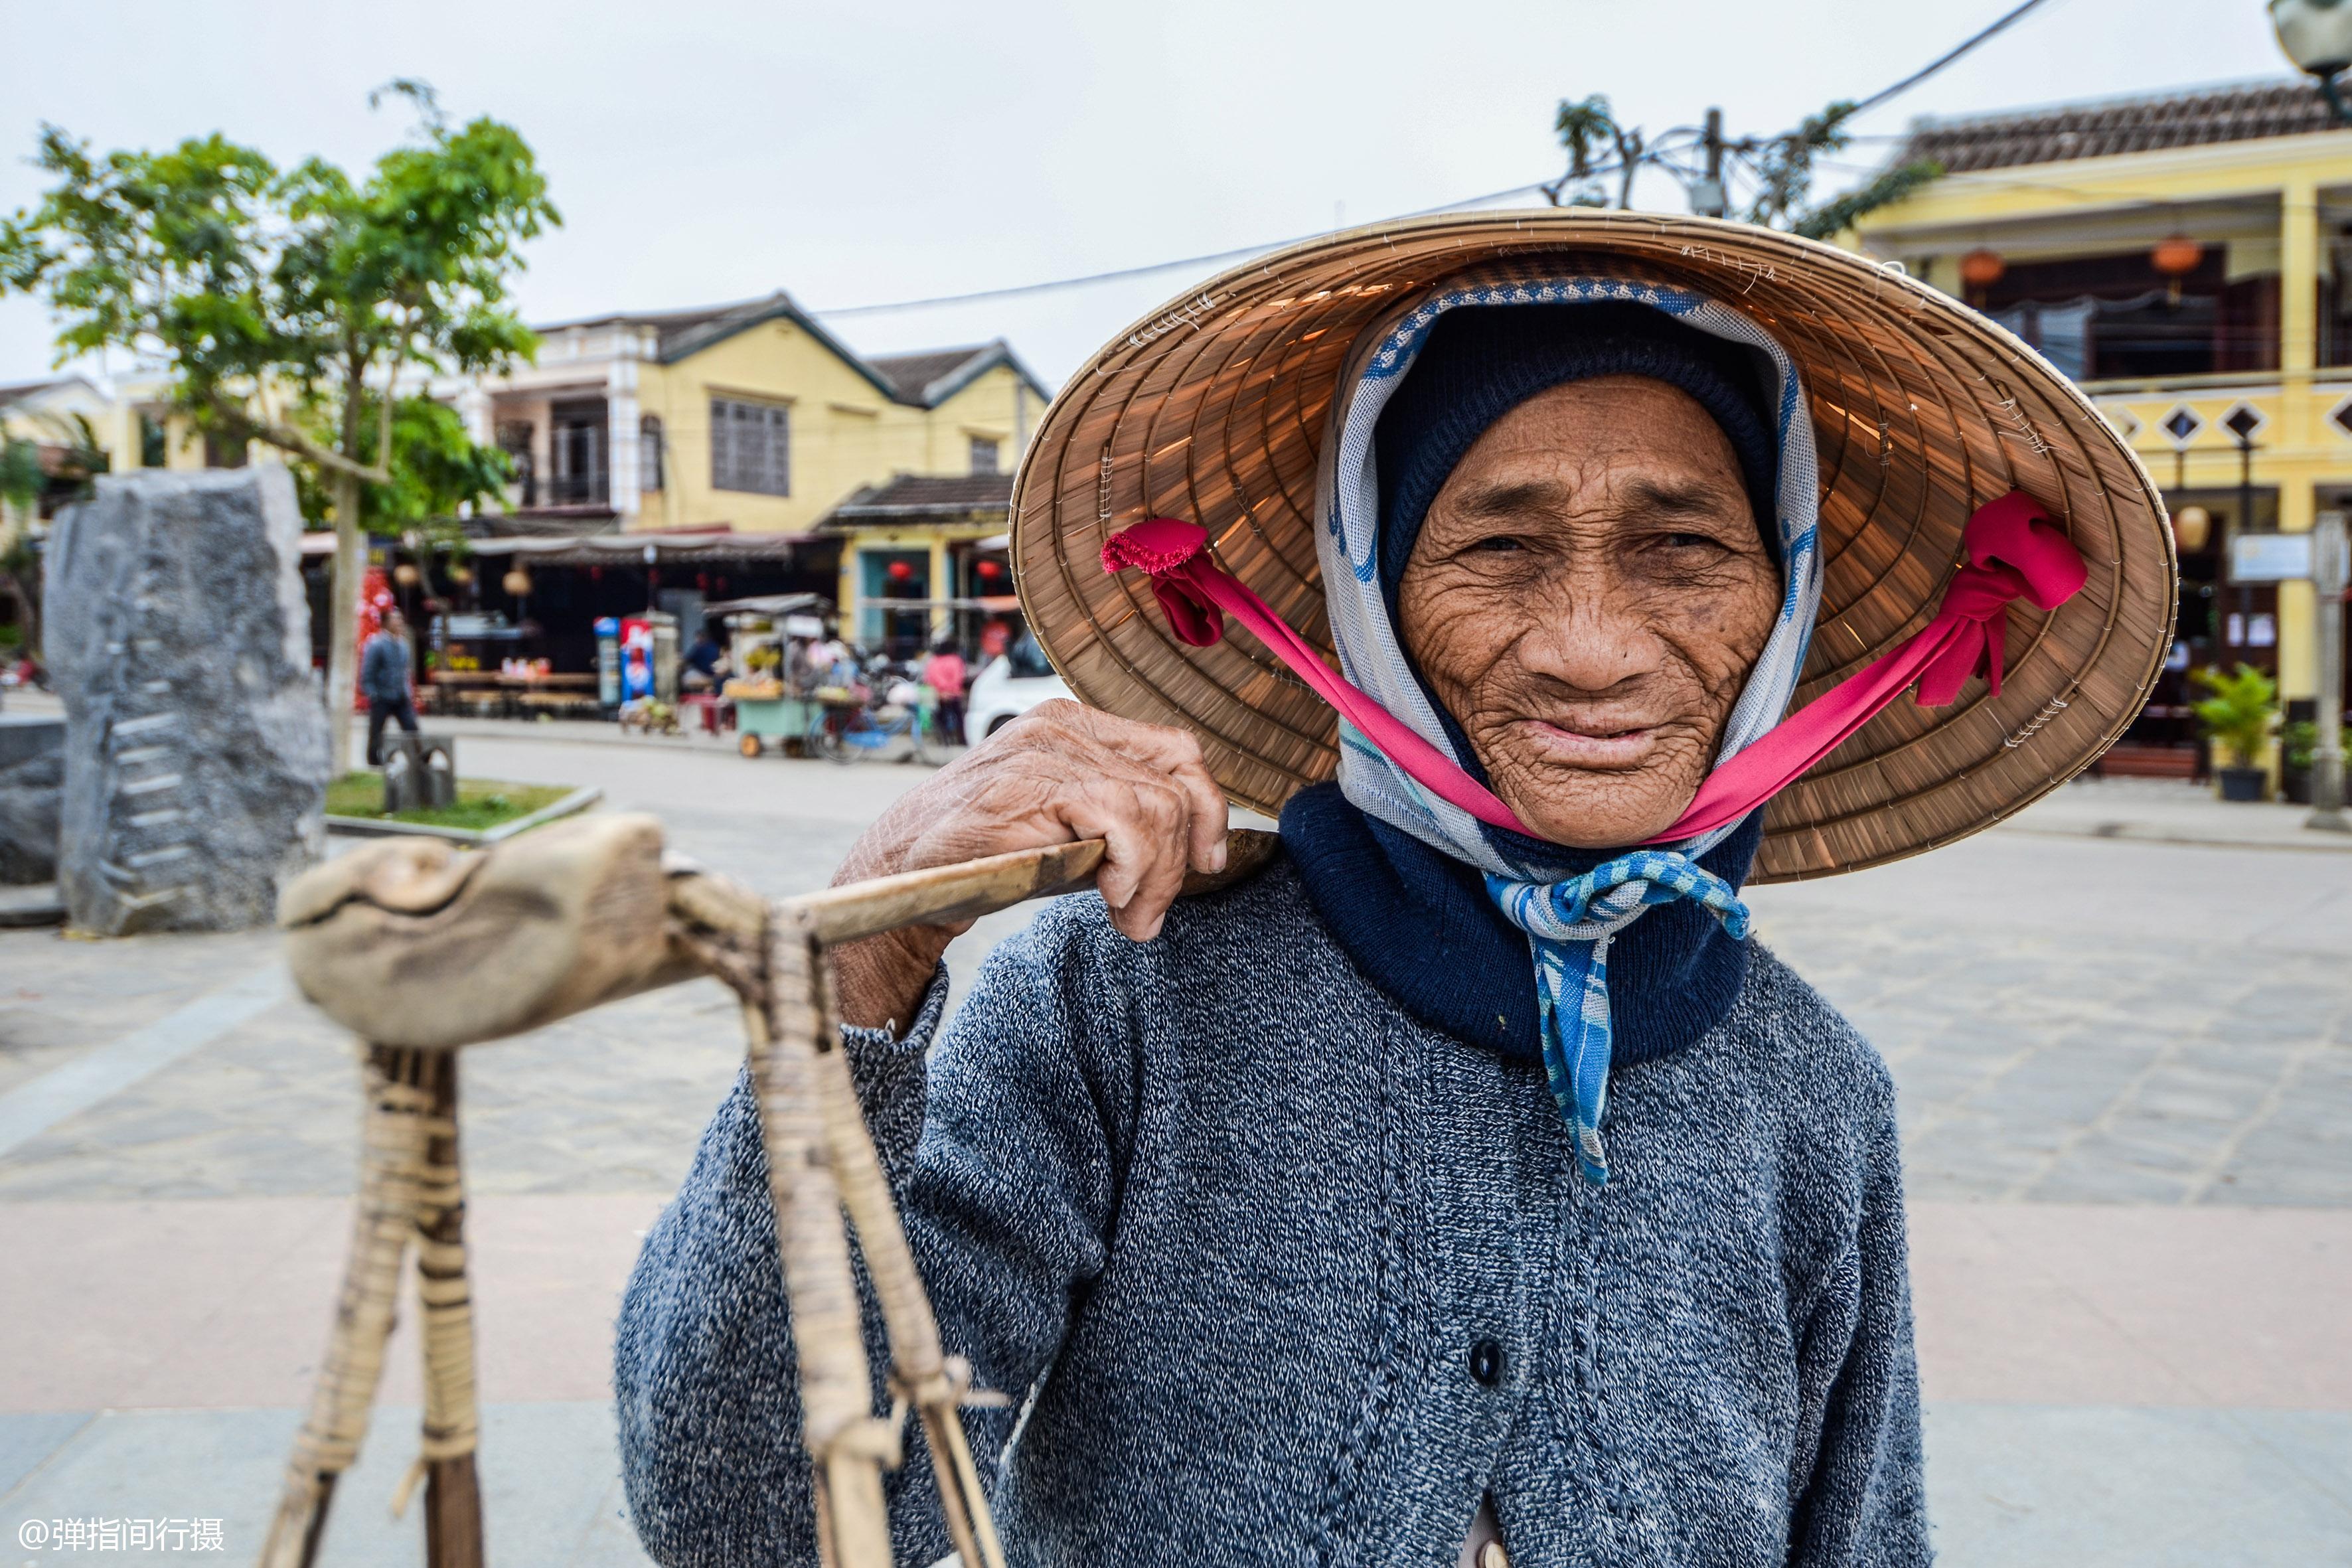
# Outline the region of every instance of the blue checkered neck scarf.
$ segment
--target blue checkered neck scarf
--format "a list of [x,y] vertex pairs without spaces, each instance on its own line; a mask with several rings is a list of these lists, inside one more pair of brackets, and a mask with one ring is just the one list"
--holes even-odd
[[[1318,473],[1318,556],[1333,639],[1347,679],[1432,743],[1475,773],[1476,762],[1441,717],[1402,647],[1381,584],[1373,427],[1438,319],[1449,309],[1633,300],[1756,352],[1769,365],[1780,464],[1774,506],[1786,588],[1774,628],[1726,723],[1717,764],[1765,734],[1781,719],[1793,695],[1821,599],[1822,569],[1815,538],[1820,480],[1813,435],[1795,366],[1780,345],[1748,317],[1692,290],[1613,279],[1551,275],[1536,261],[1504,264],[1464,276],[1402,306],[1359,340],[1335,399]],[[1748,935],[1751,918],[1732,887],[1696,859],[1734,830],[1729,826],[1674,845],[1633,849],[1585,873],[1562,879],[1459,808],[1430,794],[1343,721],[1339,777],[1344,795],[1360,809],[1481,870],[1497,909],[1530,942],[1549,1085],[1574,1135],[1580,1173],[1597,1186],[1610,1175],[1601,1131],[1612,1042],[1606,961],[1611,940],[1652,907],[1683,898],[1697,902],[1737,941]]]

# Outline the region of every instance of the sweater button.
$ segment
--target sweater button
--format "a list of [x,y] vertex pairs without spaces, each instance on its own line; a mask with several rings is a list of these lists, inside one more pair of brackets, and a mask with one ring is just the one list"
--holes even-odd
[[1494,1339],[1480,1339],[1472,1345],[1469,1355],[1469,1370],[1474,1381],[1491,1389],[1502,1381],[1504,1363],[1504,1348]]

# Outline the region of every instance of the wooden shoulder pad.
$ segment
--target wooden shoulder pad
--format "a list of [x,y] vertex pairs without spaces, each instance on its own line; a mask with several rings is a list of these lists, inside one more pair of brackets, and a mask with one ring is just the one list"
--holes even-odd
[[1261,830],[1235,828],[1228,834],[1228,859],[1224,870],[1209,874],[1187,873],[1179,897],[1193,897],[1222,891],[1250,879],[1263,871],[1280,852],[1279,834]]

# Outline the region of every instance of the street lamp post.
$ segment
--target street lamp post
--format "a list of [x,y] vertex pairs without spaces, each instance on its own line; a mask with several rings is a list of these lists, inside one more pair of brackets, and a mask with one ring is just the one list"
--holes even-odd
[[2336,77],[2352,66],[2352,6],[2342,0],[2268,0],[2271,17],[2281,47],[2296,68],[2312,76],[2339,123],[2352,124],[2352,113],[2338,92]]
[[2346,518],[2342,511],[2327,511],[2318,517],[2313,537],[2312,578],[2317,607],[2318,660],[2315,752],[2313,764],[2313,809],[2305,822],[2306,828],[2352,833],[2352,824],[2344,812],[2344,755],[2342,743],[2344,633],[2344,599],[2352,570],[2352,548],[2347,548]]
[[[2248,422],[2231,425],[2241,458],[2238,510],[2232,531],[2232,537],[2253,533],[2253,492],[2252,468],[2253,424]],[[2251,584],[2242,579],[2237,583],[2237,636],[2229,640],[2241,648],[2251,649],[2253,645]]]

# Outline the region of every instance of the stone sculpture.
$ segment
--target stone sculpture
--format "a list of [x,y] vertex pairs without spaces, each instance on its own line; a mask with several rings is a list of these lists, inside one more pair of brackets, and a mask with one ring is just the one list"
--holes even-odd
[[23,886],[51,882],[57,876],[63,765],[64,726],[62,721],[43,715],[0,715],[0,885]]
[[299,573],[300,521],[291,474],[276,466],[100,477],[94,499],[64,510],[51,533],[47,656],[68,715],[58,882],[70,925],[95,934],[253,928],[271,921],[280,887],[322,854],[324,792],[330,775],[325,709],[311,666],[309,611]]

